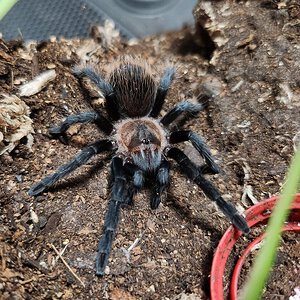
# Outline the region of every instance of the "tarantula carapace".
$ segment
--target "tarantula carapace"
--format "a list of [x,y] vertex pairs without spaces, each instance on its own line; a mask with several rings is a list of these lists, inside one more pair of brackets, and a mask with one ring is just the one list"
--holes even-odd
[[[147,64],[137,61],[124,60],[104,78],[92,67],[75,68],[74,73],[79,77],[85,76],[95,83],[105,98],[106,117],[102,112],[85,112],[70,116],[59,126],[50,129],[50,133],[57,137],[62,138],[67,130],[72,124],[91,122],[96,124],[100,130],[106,134],[108,138],[95,141],[86,147],[70,161],[61,167],[54,173],[33,186],[29,191],[29,195],[37,195],[46,190],[56,182],[85,163],[93,156],[101,152],[110,151],[114,153],[111,165],[112,180],[111,195],[105,220],[103,234],[99,242],[96,263],[96,275],[103,275],[107,263],[119,220],[120,211],[121,207],[132,203],[133,196],[143,187],[145,179],[152,180],[153,188],[150,203],[152,209],[157,208],[160,202],[162,192],[167,188],[169,181],[169,158],[174,159],[179,165],[182,173],[195,182],[211,200],[215,202],[221,210],[239,230],[248,234],[250,230],[244,218],[239,214],[234,206],[223,199],[219,191],[204,177],[205,173],[215,174],[219,172],[219,168],[214,161],[210,151],[200,136],[189,130],[180,130],[171,132],[166,128],[178,117],[184,113],[195,115],[203,108],[202,104],[188,101],[182,101],[177,104],[166,114],[161,118],[157,118],[162,108],[169,88],[176,70],[172,67],[167,67],[160,80],[156,80]],[[190,141],[206,162],[201,166],[197,166],[179,149],[173,145],[185,141]]]

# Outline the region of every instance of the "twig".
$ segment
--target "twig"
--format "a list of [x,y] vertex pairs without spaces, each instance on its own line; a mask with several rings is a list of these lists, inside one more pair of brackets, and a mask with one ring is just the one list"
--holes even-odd
[[129,246],[128,249],[122,247],[122,249],[126,257],[128,262],[130,262],[130,253],[133,249],[140,241],[142,239],[145,232],[144,230],[139,236],[139,237],[135,239],[136,240],[132,243],[133,244]]
[[136,247],[136,246],[140,241],[142,238],[144,234],[144,232],[142,232],[139,236],[139,237],[135,239],[135,240],[132,244],[132,245],[128,247],[127,251],[130,252],[131,252],[134,247]]
[[23,285],[31,282],[37,280],[37,278],[40,278],[46,276],[43,274],[39,274],[41,275],[33,276],[32,278],[18,282]]
[[14,85],[14,73],[12,69],[11,70],[11,89],[13,89]]
[[0,255],[2,259],[1,262],[2,267],[1,268],[3,272],[6,268],[6,261],[4,255],[5,250],[3,249],[5,246],[2,248],[1,246],[0,251]]
[[[61,257],[64,253],[68,245],[67,243],[61,252],[60,251],[60,255]],[[60,257],[58,256],[54,259],[54,263],[53,265],[54,267]]]
[[68,264],[64,259],[56,248],[52,243],[49,244],[51,247],[56,253],[63,263],[74,277],[74,278],[78,280],[83,287],[85,287],[85,285],[83,281],[77,276]]
[[243,193],[241,198],[241,202],[246,206],[247,205],[246,200],[247,196],[252,202],[252,204],[255,204],[259,202],[253,194],[253,188],[249,183],[252,172],[250,167],[246,160],[242,158],[232,161],[234,162],[231,163],[240,163],[244,173],[244,180]]

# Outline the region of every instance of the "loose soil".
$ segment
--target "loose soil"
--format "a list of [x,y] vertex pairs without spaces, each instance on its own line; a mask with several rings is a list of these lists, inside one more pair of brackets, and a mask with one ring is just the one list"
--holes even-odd
[[[158,210],[151,210],[149,206],[149,190],[145,190],[136,197],[134,206],[123,210],[120,225],[113,247],[107,275],[101,278],[95,276],[94,265],[97,245],[109,197],[109,156],[99,155],[47,192],[36,198],[29,197],[27,192],[30,187],[70,159],[85,145],[103,136],[92,124],[73,126],[69,131],[69,144],[65,145],[49,137],[48,128],[58,123],[68,115],[101,107],[103,99],[89,84],[81,83],[72,75],[71,68],[80,60],[98,64],[103,73],[121,56],[132,55],[147,59],[160,75],[166,62],[177,65],[177,76],[168,95],[163,114],[181,99],[209,97],[205,110],[184,124],[184,128],[189,128],[202,135],[208,144],[222,170],[221,174],[208,176],[222,194],[242,211],[254,203],[279,193],[294,149],[294,138],[299,130],[300,83],[299,46],[300,6],[297,1],[201,1],[195,9],[196,30],[187,29],[128,43],[116,39],[111,46],[95,37],[87,40],[71,40],[53,41],[25,46],[16,41],[0,43],[0,93],[18,95],[20,84],[31,79],[44,70],[55,69],[57,77],[40,92],[32,96],[20,98],[30,107],[34,130],[34,143],[29,151],[24,137],[14,150],[1,156],[0,189],[1,213],[0,244],[0,292],[4,299],[209,299],[209,274],[214,251],[223,233],[229,225],[228,221],[193,183],[180,174],[176,164],[172,162],[171,184]],[[289,235],[280,246],[279,258],[292,257],[294,268],[286,268],[282,274],[278,267],[272,277],[278,284],[276,288],[269,290],[266,299],[287,299],[299,284],[299,235]],[[52,245],[63,252],[63,258],[85,285],[80,283],[57,257]],[[181,147],[195,162],[199,162],[198,152],[187,142]],[[124,253],[138,238],[138,242],[131,251],[129,261]],[[289,241],[294,247],[285,246]]]

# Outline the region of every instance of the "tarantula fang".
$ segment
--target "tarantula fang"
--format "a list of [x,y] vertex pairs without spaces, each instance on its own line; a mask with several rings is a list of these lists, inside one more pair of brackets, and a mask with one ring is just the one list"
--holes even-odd
[[[179,130],[170,132],[168,126],[183,113],[195,116],[203,107],[202,104],[189,101],[182,101],[177,104],[161,118],[157,118],[161,110],[176,70],[172,67],[166,68],[162,77],[157,81],[147,65],[133,61],[124,61],[109,73],[105,80],[93,67],[74,68],[74,73],[79,77],[87,76],[96,85],[105,97],[105,104],[106,116],[101,111],[85,112],[67,117],[61,125],[50,129],[52,136],[62,137],[71,125],[77,123],[94,123],[107,137],[106,139],[98,140],[87,146],[78,154],[66,164],[58,168],[55,173],[43,179],[29,189],[29,195],[34,196],[39,194],[51,187],[60,179],[66,176],[85,163],[96,154],[109,151],[114,153],[111,164],[112,184],[112,189],[104,224],[103,234],[99,242],[96,263],[96,275],[104,275],[105,270],[119,221],[121,207],[132,203],[133,196],[143,187],[146,180],[151,180],[153,184],[150,205],[152,209],[157,208],[161,200],[161,195],[168,185],[169,181],[170,158],[177,162],[182,173],[196,183],[210,199],[216,203],[237,229],[247,234],[250,230],[245,219],[238,212],[232,204],[224,200],[220,193],[212,183],[205,178],[204,174],[215,174],[219,172],[219,168],[215,162],[208,147],[199,135],[189,130]],[[189,141],[204,159],[205,163],[201,166],[196,165],[174,144]]]

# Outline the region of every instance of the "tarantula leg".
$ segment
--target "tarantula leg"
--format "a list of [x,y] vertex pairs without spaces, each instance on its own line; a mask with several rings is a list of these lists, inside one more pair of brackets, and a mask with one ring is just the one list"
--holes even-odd
[[96,275],[104,275],[105,268],[108,264],[108,260],[112,245],[115,235],[119,221],[120,213],[122,206],[126,205],[130,202],[130,198],[127,186],[127,180],[124,167],[123,166],[123,160],[118,157],[114,157],[111,164],[113,182],[112,187],[111,197],[105,219],[104,227],[104,231],[98,245],[98,250],[96,260]]
[[85,76],[87,77],[92,81],[93,81],[103,94],[106,100],[105,105],[106,108],[109,115],[111,119],[115,121],[119,120],[120,116],[119,111],[119,106],[117,102],[113,88],[110,83],[106,82],[93,68],[89,67],[84,68],[76,67],[73,70],[73,72],[76,76],[81,77]]
[[171,67],[170,67],[165,70],[165,71],[162,78],[161,78],[157,92],[153,108],[152,109],[149,116],[155,118],[158,116],[161,110],[165,100],[167,93],[172,82],[174,77],[175,72],[175,68]]
[[188,130],[184,130],[180,131],[172,132],[170,136],[170,143],[175,144],[173,143],[178,143],[186,141],[190,141],[194,147],[205,160],[206,164],[206,165],[199,167],[201,168],[201,172],[204,173],[216,174],[220,172],[220,167],[216,164],[208,147],[199,135],[198,135],[192,131]]
[[68,116],[59,126],[50,128],[49,133],[55,137],[61,138],[70,126],[76,123],[95,123],[98,127],[100,129],[106,134],[108,135],[112,132],[113,128],[113,126],[110,121],[109,121],[104,117],[98,113],[96,112],[85,112],[74,115]]
[[44,178],[38,183],[32,186],[28,192],[29,196],[34,196],[39,194],[53,185],[60,179],[64,177],[72,172],[79,167],[87,162],[90,158],[96,154],[101,153],[99,152],[109,151],[113,149],[113,145],[111,141],[107,140],[100,140],[86,147],[70,161],[64,165],[58,168],[56,172],[53,174]]
[[168,161],[164,160],[161,164],[157,172],[156,178],[156,182],[151,200],[150,201],[150,205],[152,209],[156,209],[159,205],[161,201],[161,195],[168,185],[169,181],[169,171],[170,165]]
[[249,234],[250,230],[244,217],[240,215],[234,206],[230,203],[225,201],[222,197],[219,191],[201,174],[199,170],[182,151],[177,148],[172,148],[167,152],[167,156],[175,160],[179,165],[182,173],[183,173],[197,184],[212,201],[215,201],[218,206],[225,215],[231,220],[232,224],[245,234]]
[[133,179],[133,184],[134,188],[138,191],[143,187],[145,178],[144,177],[144,172],[141,170],[137,170],[134,172]]
[[132,182],[130,186],[129,187],[129,205],[132,205],[133,203],[133,196],[139,192],[143,186],[144,185],[145,177],[145,173],[139,167],[134,164],[128,162],[124,164],[124,169],[125,167],[126,172],[132,176]]
[[199,103],[194,103],[187,101],[181,101],[163,117],[160,121],[160,123],[166,126],[173,122],[179,115],[185,112],[194,115],[201,111],[203,109],[203,105]]

